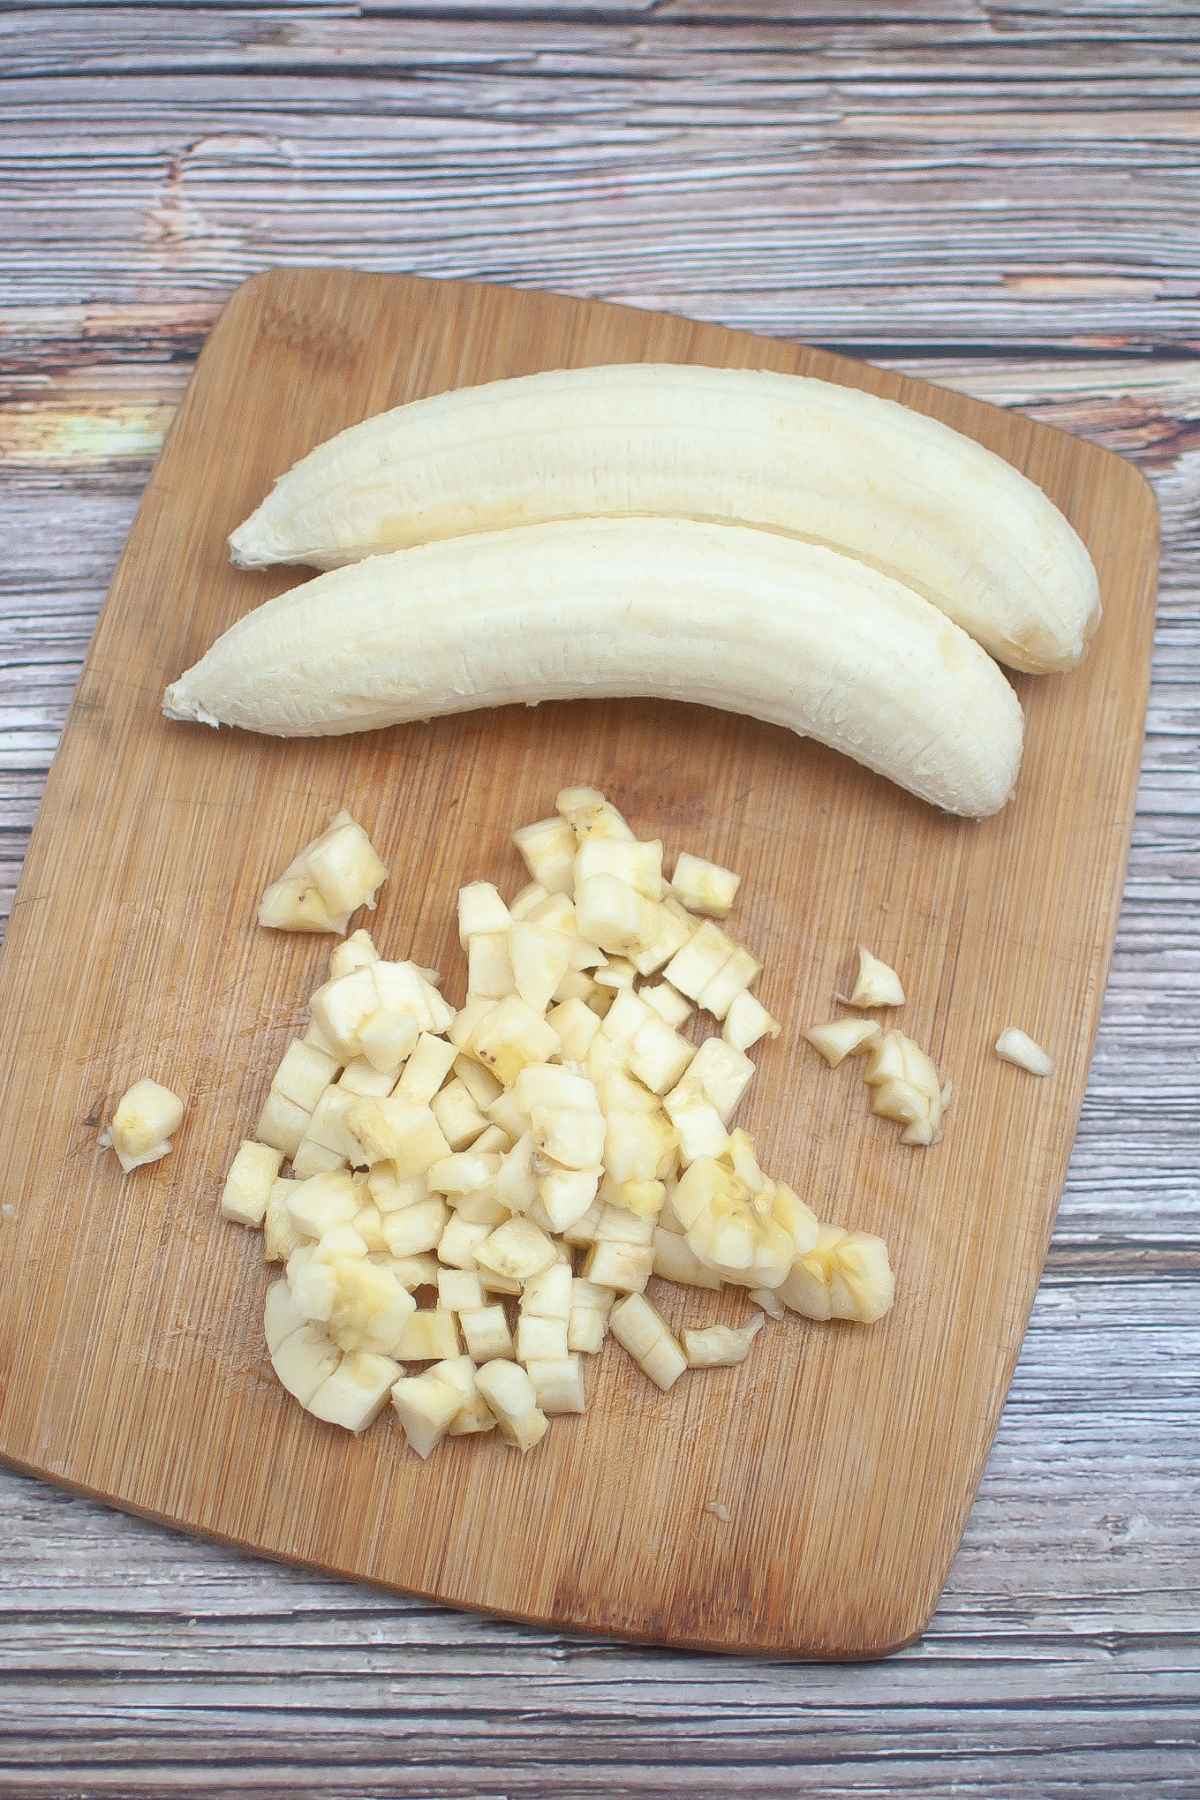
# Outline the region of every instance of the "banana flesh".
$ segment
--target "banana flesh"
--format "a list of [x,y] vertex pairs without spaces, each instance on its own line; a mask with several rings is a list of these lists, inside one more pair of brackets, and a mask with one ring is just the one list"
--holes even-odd
[[556,371],[443,393],[367,419],[316,447],[287,473],[229,540],[234,562],[247,569],[294,562],[330,569],[384,552],[473,533],[598,516],[667,516],[749,526],[798,537],[859,558],[923,595],[1004,663],[1033,673],[1067,669],[1080,661],[1101,614],[1096,570],[1075,530],[1040,488],[999,456],[930,416],[852,387],[777,373],[677,365],[634,364]]
[[995,664],[959,627],[902,584],[846,556],[775,533],[687,520],[639,518],[568,522],[462,537],[367,560],[319,577],[269,601],[234,624],[165,695],[166,716],[287,736],[340,734],[491,706],[583,697],[656,696],[744,713],[819,740],[950,813],[982,817],[1004,806],[1018,774],[1023,732],[1021,705]]

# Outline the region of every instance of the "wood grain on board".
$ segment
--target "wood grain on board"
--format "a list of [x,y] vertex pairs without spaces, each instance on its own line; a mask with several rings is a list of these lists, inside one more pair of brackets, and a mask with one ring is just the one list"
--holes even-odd
[[[18,895],[0,985],[5,1021],[3,1122],[15,1215],[6,1234],[0,1448],[13,1462],[135,1509],[271,1553],[509,1615],[685,1644],[833,1657],[878,1655],[913,1637],[929,1617],[961,1530],[1012,1371],[1065,1172],[1111,945],[1133,807],[1153,619],[1156,519],[1151,493],[1133,469],[1087,444],[880,370],[674,318],[504,290],[300,270],[256,279],[233,299],[204,353],[145,498],[82,679]],[[516,865],[506,838],[570,776],[607,786],[641,832],[700,849],[746,872],[737,926],[768,961],[762,993],[793,1031],[764,1054],[745,1116],[769,1160],[829,1217],[888,1236],[902,1287],[896,1312],[872,1331],[774,1326],[744,1368],[657,1395],[612,1345],[589,1373],[593,1406],[524,1459],[493,1443],[454,1443],[424,1466],[404,1452],[391,1420],[357,1442],[314,1423],[274,1385],[261,1343],[261,1244],[216,1218],[220,1180],[323,966],[326,944],[267,936],[252,925],[255,897],[283,859],[342,803],[368,822],[393,872],[376,919],[385,949],[439,964],[462,993],[451,915],[458,881]],[[1082,532],[1101,571],[1107,619],[1085,668],[1068,679],[1018,681],[1030,727],[1018,800],[983,827],[943,819],[849,764],[773,729],[699,709],[630,702],[511,710],[354,739],[290,745],[166,725],[159,690],[236,616],[297,577],[238,575],[224,561],[224,537],[281,468],[324,435],[378,407],[448,386],[537,368],[637,358],[718,362],[817,373],[898,396],[974,434],[1041,481]],[[870,1119],[854,1072],[832,1076],[797,1051],[796,1026],[827,1014],[859,938],[899,963],[913,998],[905,1022],[953,1078],[959,1095],[944,1145],[927,1156],[901,1149],[892,1128]],[[95,1127],[131,1079],[149,1071],[189,1096],[189,1117],[170,1159],[128,1182],[95,1149]],[[1013,1020],[1056,1049],[1060,1074],[1038,1084],[990,1057],[996,1030]],[[672,1320],[738,1316],[746,1304],[665,1290]]]

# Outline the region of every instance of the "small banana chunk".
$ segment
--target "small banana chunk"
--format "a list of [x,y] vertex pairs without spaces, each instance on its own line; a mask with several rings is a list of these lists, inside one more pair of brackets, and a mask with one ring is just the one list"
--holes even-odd
[[524,1452],[536,1446],[548,1430],[548,1419],[537,1403],[535,1390],[528,1374],[519,1364],[505,1359],[496,1359],[486,1363],[476,1371],[476,1382],[479,1390],[496,1419],[500,1434],[507,1444]]
[[905,1004],[906,998],[900,978],[890,966],[883,962],[864,946],[858,946],[858,972],[854,988],[847,1001],[849,1005],[860,1008],[897,1007]]
[[282,1155],[277,1149],[251,1140],[244,1140],[236,1154],[227,1176],[221,1199],[221,1212],[225,1218],[256,1228],[263,1224],[274,1184],[282,1163]]
[[1055,1067],[1054,1059],[1020,1028],[1008,1027],[999,1035],[994,1048],[997,1056],[1039,1077],[1053,1075]]
[[815,1245],[797,1259],[787,1279],[777,1288],[778,1295],[787,1307],[813,1320],[841,1319],[871,1324],[889,1312],[894,1300],[895,1285],[885,1242],[877,1237],[822,1224]]
[[391,1402],[404,1430],[408,1446],[425,1460],[443,1439],[463,1407],[462,1387],[437,1375],[431,1370],[418,1376],[400,1378],[391,1388]]
[[344,934],[351,914],[364,904],[373,909],[377,892],[389,874],[364,830],[345,809],[337,814],[326,831],[300,851],[278,879],[267,888],[259,905],[259,924],[276,929]]
[[185,1102],[169,1089],[150,1078],[143,1078],[129,1088],[118,1103],[110,1125],[101,1135],[99,1141],[102,1148],[113,1148],[125,1173],[160,1159],[171,1151],[173,1137],[183,1119]]
[[831,1068],[836,1068],[848,1057],[864,1051],[881,1038],[881,1027],[874,1021],[851,1019],[840,1019],[825,1025],[812,1027],[805,1031],[804,1037],[819,1053]]
[[744,1327],[734,1328],[717,1325],[701,1329],[685,1329],[682,1334],[683,1347],[689,1368],[699,1368],[735,1366],[745,1360],[754,1338],[761,1329],[765,1321],[761,1312]]
[[688,1366],[684,1352],[663,1318],[642,1294],[631,1293],[613,1307],[610,1322],[613,1334],[650,1379],[664,1392],[669,1390]]

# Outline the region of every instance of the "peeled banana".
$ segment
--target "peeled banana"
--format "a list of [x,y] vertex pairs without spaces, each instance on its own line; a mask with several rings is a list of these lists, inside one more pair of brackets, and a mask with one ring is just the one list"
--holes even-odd
[[1033,673],[1070,668],[1080,660],[1101,613],[1095,569],[1079,536],[1042,490],[1006,461],[930,416],[848,386],[776,373],[676,365],[634,364],[556,371],[446,393],[368,418],[317,447],[291,469],[229,540],[234,562],[247,569],[294,562],[330,569],[382,552],[478,532],[596,516],[669,516],[764,528],[849,553],[921,593],[1002,661]]
[[896,580],[834,551],[740,526],[644,518],[560,523],[464,537],[375,558],[322,576],[271,600],[237,622],[165,693],[166,716],[287,736],[339,734],[490,706],[578,697],[657,696],[742,712],[824,742],[951,813],[985,817],[1006,803],[1019,769],[1023,730],[1021,706],[1001,672],[965,632]]

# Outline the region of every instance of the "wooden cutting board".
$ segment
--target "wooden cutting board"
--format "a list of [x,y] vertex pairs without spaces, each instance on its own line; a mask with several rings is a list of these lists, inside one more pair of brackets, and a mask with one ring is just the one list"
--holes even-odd
[[[0,1120],[7,1170],[0,1227],[0,1453],[18,1467],[161,1520],[280,1557],[514,1617],[695,1646],[825,1658],[877,1657],[918,1635],[934,1607],[974,1494],[1019,1349],[1070,1153],[1113,938],[1134,804],[1153,619],[1157,524],[1152,494],[1134,469],[1099,449],[957,395],[826,354],[679,319],[541,294],[326,271],[275,272],[247,283],[230,302],[202,355],[117,571],[53,770],[16,903],[0,980],[4,1070]],[[266,933],[253,924],[260,890],[342,804],[367,824],[393,872],[372,925],[387,953],[439,966],[455,999],[465,978],[453,924],[455,888],[475,876],[522,882],[509,830],[547,812],[568,779],[607,789],[640,833],[711,856],[745,873],[735,928],[767,961],[760,992],[789,1029],[755,1055],[761,1069],[743,1114],[767,1162],[827,1218],[886,1236],[899,1277],[896,1310],[875,1328],[771,1322],[741,1369],[691,1375],[663,1397],[612,1342],[589,1365],[589,1414],[555,1421],[545,1445],[524,1459],[492,1438],[452,1441],[422,1465],[389,1415],[359,1441],[311,1419],[275,1384],[263,1346],[261,1238],[217,1217],[222,1176],[324,971],[330,940]],[[987,824],[951,821],[824,750],[757,723],[681,705],[633,702],[517,708],[351,739],[285,743],[165,723],[160,691],[234,619],[302,575],[235,573],[224,540],[284,467],[330,433],[382,407],[457,385],[547,368],[638,358],[806,372],[899,398],[972,434],[1040,481],[1084,535],[1101,574],[1106,617],[1085,668],[1066,678],[1017,678],[1028,716],[1028,752],[1016,801]],[[860,940],[899,967],[911,999],[902,1020],[955,1083],[946,1140],[930,1153],[902,1148],[895,1127],[871,1117],[856,1067],[832,1074],[799,1039],[802,1025],[832,1016]],[[188,1095],[188,1116],[170,1158],[127,1179],[95,1141],[118,1096],[145,1073]],[[1005,1024],[1019,1023],[1057,1054],[1057,1077],[1040,1082],[993,1058],[990,1045]],[[653,1284],[676,1325],[747,1317],[749,1303]]]

